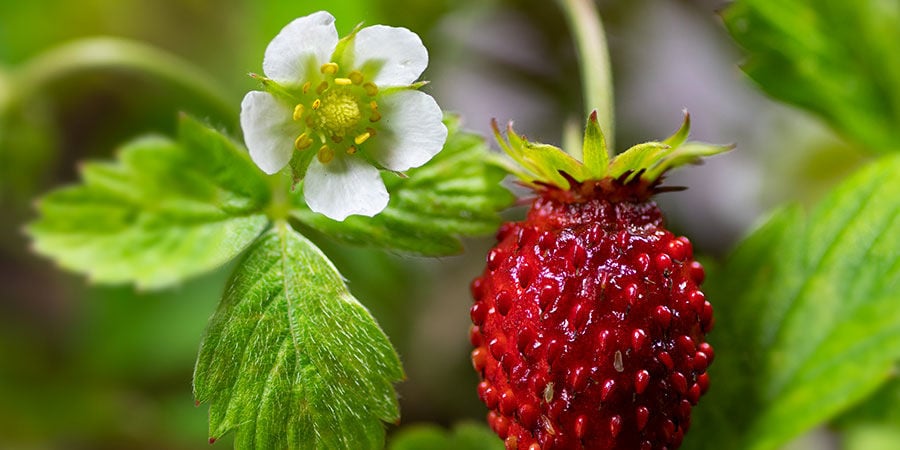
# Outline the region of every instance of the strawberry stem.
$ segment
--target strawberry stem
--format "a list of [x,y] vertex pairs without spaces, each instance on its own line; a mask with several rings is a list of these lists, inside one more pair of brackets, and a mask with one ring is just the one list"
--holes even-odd
[[596,108],[600,126],[605,134],[607,149],[614,150],[614,108],[611,66],[602,22],[593,0],[560,0],[560,4],[566,16],[573,34],[579,59],[583,93],[584,115],[590,115]]

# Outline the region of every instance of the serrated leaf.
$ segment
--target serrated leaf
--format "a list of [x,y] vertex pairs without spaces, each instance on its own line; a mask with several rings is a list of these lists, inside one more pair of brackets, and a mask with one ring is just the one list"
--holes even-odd
[[456,425],[453,430],[449,431],[434,425],[416,425],[405,427],[391,440],[390,450],[504,450],[504,445],[494,432],[482,424],[464,422]]
[[382,448],[385,430],[381,421],[395,422],[399,417],[397,398],[392,385],[403,377],[399,359],[388,340],[369,313],[348,291],[340,275],[331,263],[313,244],[282,222],[252,246],[233,274],[218,310],[212,318],[202,343],[194,377],[195,399],[210,406],[210,436],[217,438],[232,430],[236,431],[235,444],[238,448],[376,449]]
[[392,174],[383,174],[390,196],[389,204],[383,212],[373,217],[352,216],[341,222],[336,221],[310,211],[303,200],[301,191],[296,192],[292,215],[304,224],[338,240],[358,245],[364,245],[417,254],[435,256],[459,253],[463,247],[458,237],[493,233],[501,220],[498,213],[512,203],[512,195],[500,185],[507,171],[494,162],[483,139],[479,136],[461,131],[457,119],[445,119],[449,132],[448,139],[443,150],[424,166],[409,170],[405,179]]
[[900,38],[900,2],[876,0],[786,0],[775,2],[768,0],[738,0],[724,12],[724,21],[731,35],[749,53],[743,69],[762,89],[775,98],[804,108],[823,118],[840,133],[867,146],[870,151],[880,152],[900,150],[900,52],[896,51]]
[[881,160],[843,183],[807,217],[796,207],[780,212],[738,248],[721,271],[713,274],[708,290],[717,312],[717,330],[710,337],[718,357],[710,372],[714,387],[699,409],[695,427],[706,430],[687,437],[698,448],[745,448],[757,450],[775,449],[804,432],[827,421],[863,399],[888,379],[900,354],[900,238],[900,156]]
[[226,137],[185,116],[180,123],[178,141],[157,137],[138,139],[124,146],[115,162],[90,162],[82,166],[82,183],[51,192],[38,202],[39,218],[26,229],[34,240],[34,249],[68,269],[86,274],[92,281],[106,283],[132,282],[143,288],[155,288],[172,284],[216,267],[233,258],[255,239],[268,223],[262,209],[268,204],[270,191],[262,174],[243,152]]

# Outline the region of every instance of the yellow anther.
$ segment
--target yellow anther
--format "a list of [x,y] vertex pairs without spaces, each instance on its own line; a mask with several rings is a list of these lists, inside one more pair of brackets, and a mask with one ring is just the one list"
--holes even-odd
[[371,135],[369,136],[372,137],[373,137],[377,135],[377,131],[373,128],[371,127],[367,127],[366,130],[367,134]]
[[352,80],[348,78],[335,78],[334,81],[336,85],[346,86],[352,84]]
[[355,136],[354,141],[356,145],[360,145],[362,144],[372,136],[369,132],[368,132]]
[[314,110],[318,110],[321,106],[322,103],[320,99],[316,99],[312,104],[312,109]]
[[370,108],[372,111],[376,111],[378,109],[378,105],[376,101],[372,100],[369,104]]
[[304,133],[298,136],[294,142],[294,147],[298,150],[303,150],[310,147],[313,141],[308,137],[307,133]]
[[365,90],[367,95],[371,97],[375,96],[378,92],[378,88],[374,83],[368,82],[363,85],[363,87]]
[[311,82],[308,81],[304,83],[302,87],[302,91],[304,94],[308,93],[309,90],[311,86]]
[[303,104],[297,104],[294,109],[293,114],[293,120],[296,121],[300,121],[302,118],[305,109]]
[[354,146],[349,146],[351,147],[347,148],[346,153],[349,155],[353,155],[357,153],[357,148]]
[[322,94],[328,87],[328,82],[326,81],[324,81],[318,85],[316,89],[316,91],[318,94]]
[[321,163],[326,164],[330,162],[334,158],[334,153],[332,149],[326,145],[323,145],[319,150],[317,154],[317,158]]
[[356,85],[360,85],[364,80],[364,77],[362,73],[358,71],[352,71],[348,76],[352,83]]
[[332,135],[331,138],[332,141],[336,143],[339,143],[343,141],[343,137],[339,135]]
[[370,115],[369,120],[370,122],[374,123],[380,121],[381,117],[382,117],[380,113],[376,110]]
[[339,69],[339,65],[333,62],[329,62],[322,65],[320,69],[323,74],[327,74],[332,75],[336,73]]

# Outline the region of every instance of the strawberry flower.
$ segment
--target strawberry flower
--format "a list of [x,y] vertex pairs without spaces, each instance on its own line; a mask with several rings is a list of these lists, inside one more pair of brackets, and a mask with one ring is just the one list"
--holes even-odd
[[338,38],[333,16],[326,12],[318,12],[295,20],[282,29],[267,47],[263,62],[264,77],[253,75],[262,81],[265,91],[251,91],[242,99],[241,122],[245,141],[253,161],[266,173],[273,174],[290,165],[296,182],[303,178],[304,198],[311,209],[338,221],[354,214],[373,216],[387,207],[389,196],[378,169],[400,172],[423,165],[442,149],[447,136],[440,108],[432,97],[416,89],[425,83],[413,84],[427,66],[428,54],[419,37],[408,29],[377,25],[356,30],[342,39]]

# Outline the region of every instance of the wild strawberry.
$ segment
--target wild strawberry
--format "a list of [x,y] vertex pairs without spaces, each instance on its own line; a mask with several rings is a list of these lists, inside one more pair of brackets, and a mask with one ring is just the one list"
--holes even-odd
[[691,243],[684,237],[677,237],[665,229],[663,215],[652,199],[666,170],[730,148],[685,142],[689,128],[689,117],[677,133],[663,142],[637,145],[607,164],[605,144],[594,113],[585,133],[584,165],[551,146],[530,143],[508,129],[508,144],[495,131],[503,149],[527,170],[516,174],[538,193],[524,221],[504,224],[497,235],[498,244],[488,253],[486,271],[472,283],[472,362],[482,378],[477,393],[490,410],[488,423],[510,449],[677,449],[690,425],[690,411],[708,387],[707,368],[715,355],[704,337],[713,325],[712,308],[699,287],[704,277],[703,269],[693,258]]

